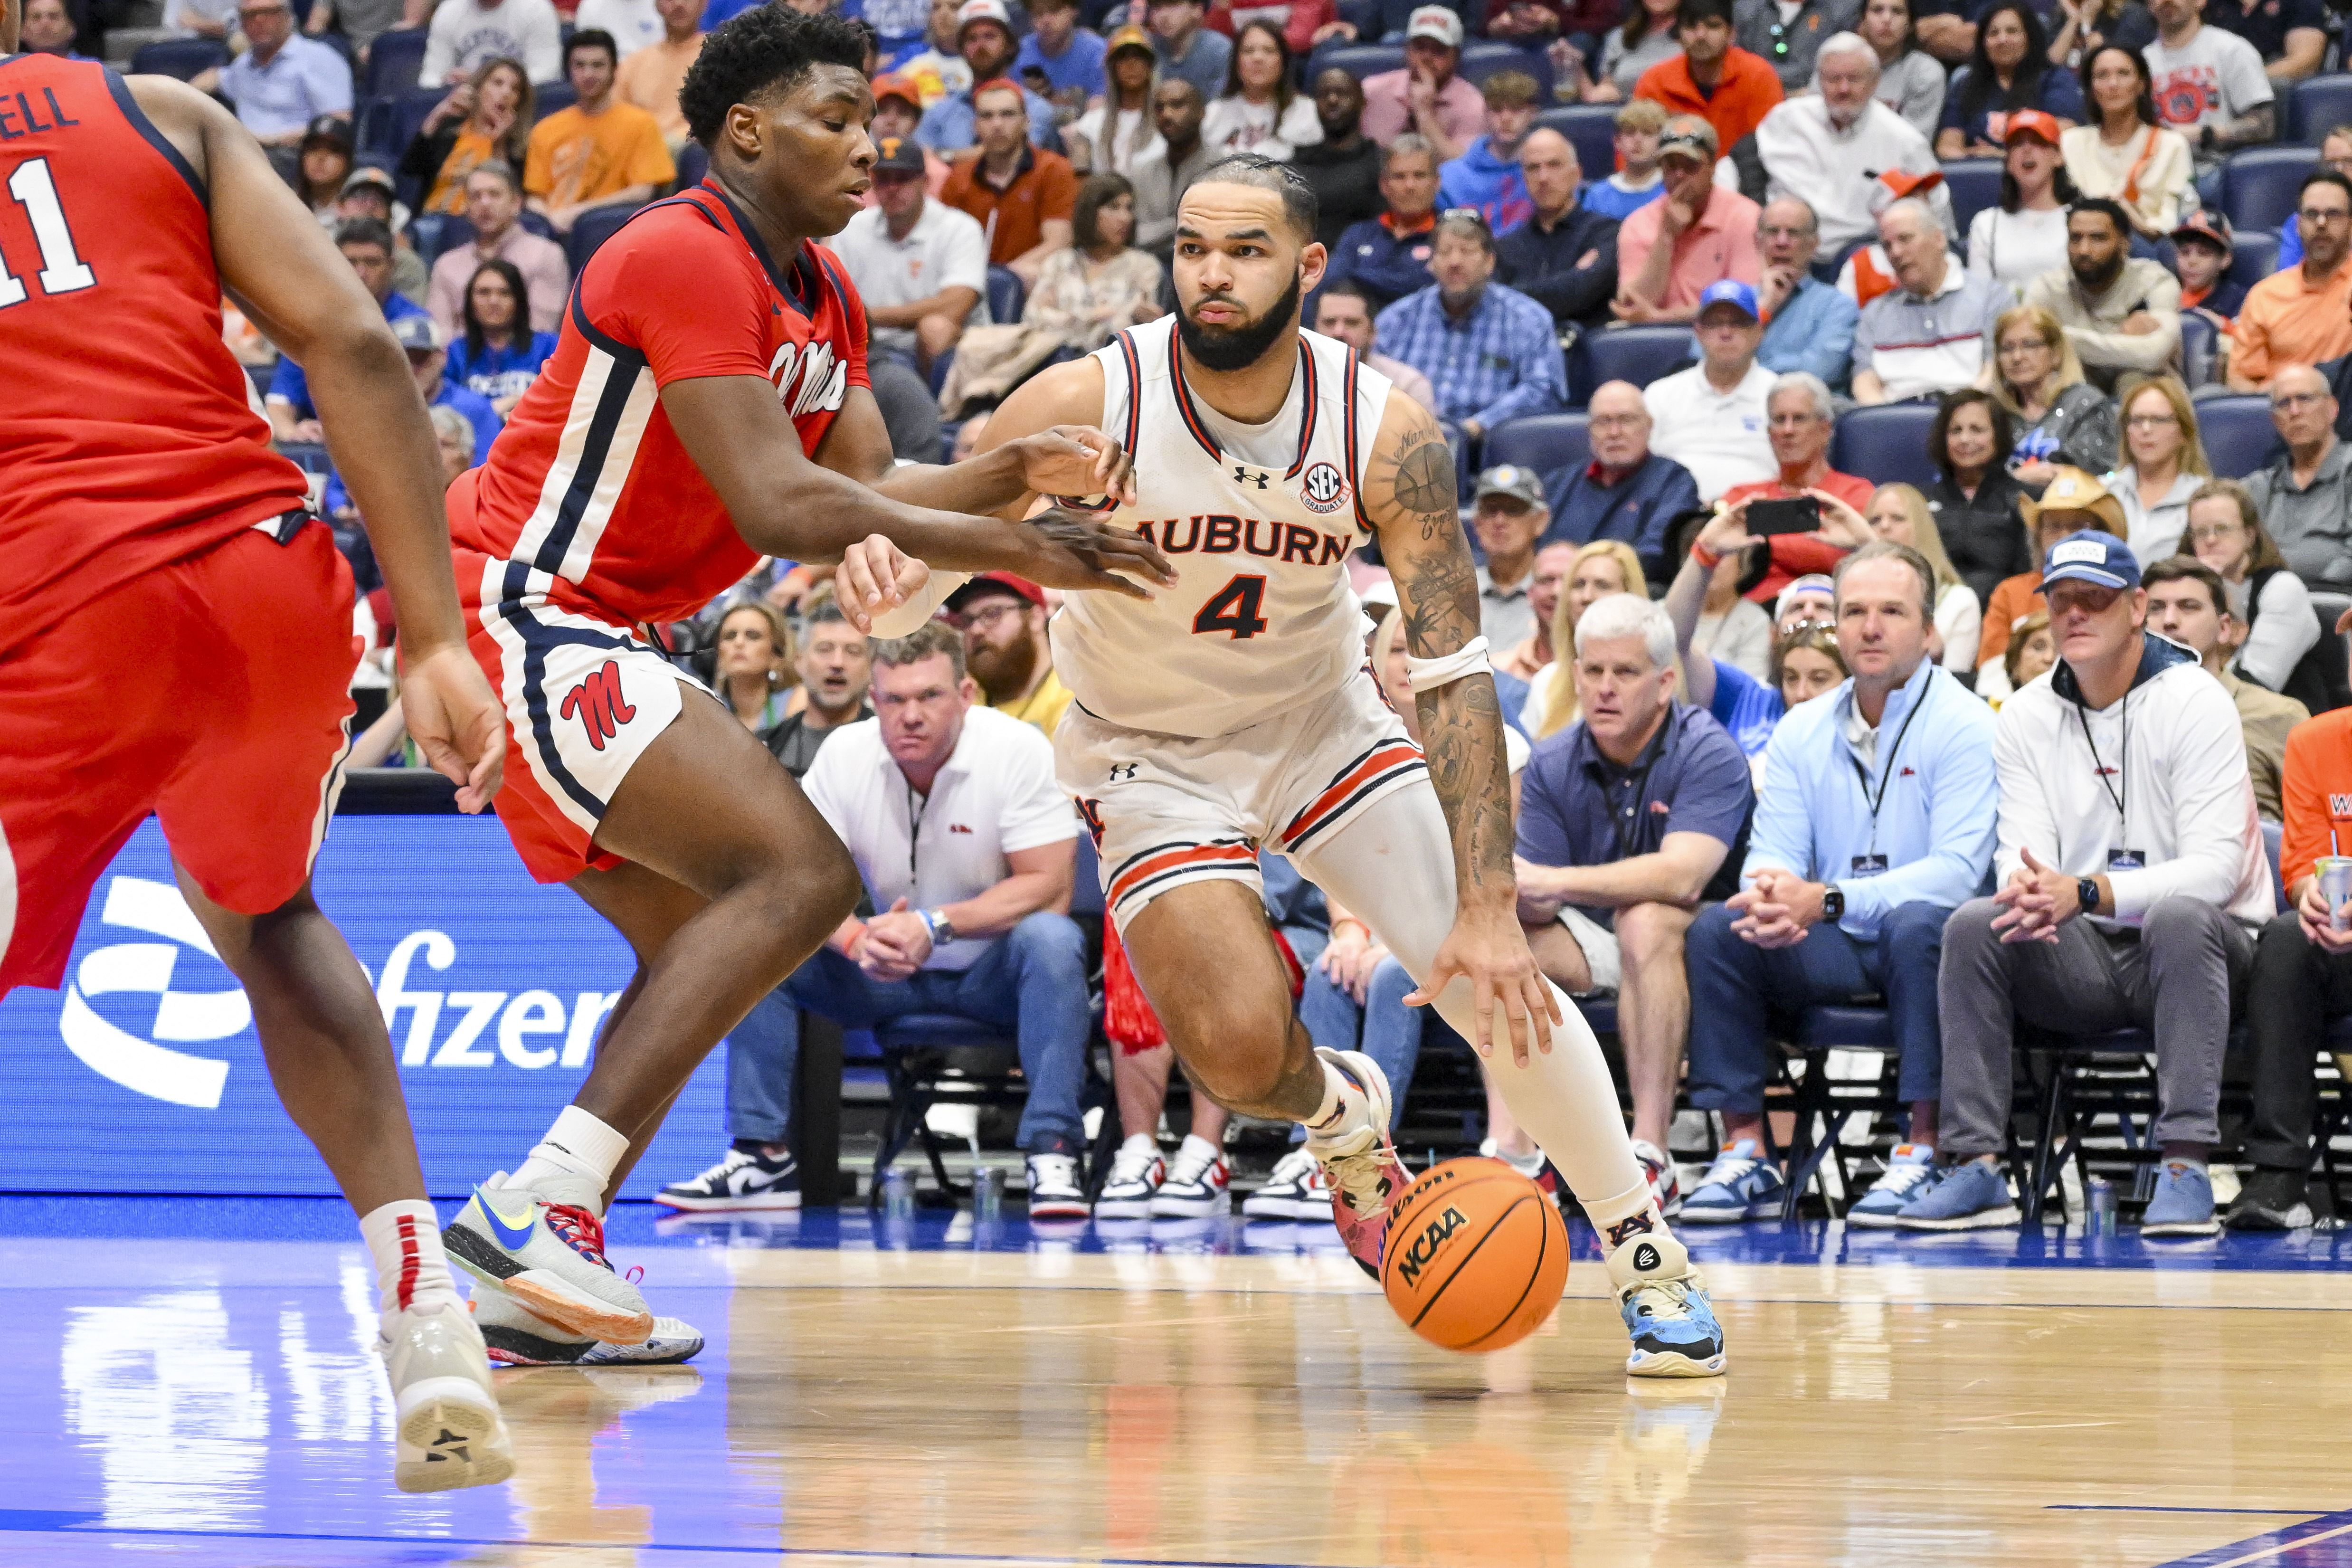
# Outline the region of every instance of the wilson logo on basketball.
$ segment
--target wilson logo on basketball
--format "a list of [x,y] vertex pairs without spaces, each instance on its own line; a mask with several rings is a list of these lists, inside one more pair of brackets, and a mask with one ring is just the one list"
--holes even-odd
[[637,710],[624,699],[617,662],[610,659],[565,696],[560,709],[562,718],[581,720],[592,748],[601,752],[608,741],[616,736],[618,729],[635,718]]
[[1301,499],[1309,510],[1320,514],[1331,513],[1345,503],[1349,495],[1349,485],[1339,469],[1328,462],[1318,462],[1308,468],[1301,480]]
[[1445,1240],[1469,1222],[1458,1209],[1449,1205],[1441,1215],[1428,1223],[1408,1246],[1397,1267],[1402,1282],[1409,1286],[1417,1284],[1421,1271],[1428,1267]]

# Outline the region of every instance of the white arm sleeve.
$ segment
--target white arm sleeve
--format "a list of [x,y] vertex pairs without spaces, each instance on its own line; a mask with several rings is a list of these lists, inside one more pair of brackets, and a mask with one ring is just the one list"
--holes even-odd
[[934,616],[940,605],[969,578],[970,574],[943,571],[933,567],[925,586],[905,603],[875,617],[870,636],[881,639],[894,639],[908,636]]

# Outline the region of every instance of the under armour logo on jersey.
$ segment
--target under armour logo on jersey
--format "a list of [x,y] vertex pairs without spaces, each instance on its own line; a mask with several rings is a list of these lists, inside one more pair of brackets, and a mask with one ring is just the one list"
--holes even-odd
[[1132,781],[1136,776],[1139,764],[1131,763],[1113,764],[1109,771],[1109,782],[1114,783]]
[[616,736],[618,729],[635,718],[637,710],[625,700],[617,662],[609,660],[565,696],[560,709],[562,718],[580,718],[593,749],[602,752],[607,742]]
[[1268,489],[1271,476],[1265,470],[1252,468],[1246,465],[1236,462],[1234,466],[1233,481],[1238,485],[1255,484],[1261,491]]

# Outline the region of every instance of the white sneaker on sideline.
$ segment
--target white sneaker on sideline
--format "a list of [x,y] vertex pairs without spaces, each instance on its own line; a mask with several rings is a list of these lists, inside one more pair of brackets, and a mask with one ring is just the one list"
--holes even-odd
[[1097,1219],[1145,1219],[1151,1215],[1153,1198],[1167,1177],[1167,1167],[1155,1139],[1149,1134],[1138,1134],[1127,1139],[1116,1154],[1111,1173],[1094,1203],[1093,1213]]

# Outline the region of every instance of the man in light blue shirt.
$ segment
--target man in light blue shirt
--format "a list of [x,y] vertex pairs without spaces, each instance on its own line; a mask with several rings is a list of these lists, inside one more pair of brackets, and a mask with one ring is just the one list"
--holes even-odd
[[1951,912],[1984,886],[1994,852],[1998,800],[1991,710],[1927,657],[1935,589],[1933,569],[1909,547],[1876,541],[1843,559],[1835,580],[1838,637],[1852,679],[1788,713],[1771,738],[1739,894],[1697,917],[1687,940],[1693,1016],[1708,1022],[1689,1039],[1689,1089],[1693,1106],[1723,1113],[1728,1145],[1682,1208],[1683,1220],[1723,1223],[1778,1215],[1786,1194],[1783,1176],[1762,1154],[1763,1100],[1774,1021],[1788,1025],[1808,1005],[1884,996],[1898,1056],[1900,1096],[1912,1106],[1909,1136],[1877,1184],[1848,1215],[1849,1223],[1886,1226],[1931,1167],[1941,1071],[1937,979],[1943,928]]
[[1377,352],[1412,365],[1429,378],[1437,399],[1437,412],[1473,443],[1508,419],[1558,410],[1567,403],[1565,366],[1549,310],[1521,293],[1491,280],[1496,262],[1494,237],[1481,218],[1463,214],[1440,219],[1433,232],[1430,270],[1436,282],[1383,309],[1377,321]]
[[1015,59],[1013,75],[1025,80],[1031,69],[1042,73],[1049,85],[1050,95],[1060,100],[1068,95],[1076,109],[1084,110],[1087,100],[1105,94],[1107,43],[1100,35],[1079,26],[1077,0],[1032,0],[1028,7],[1034,31],[1022,41]]
[[[1767,323],[1755,356],[1756,362],[1775,374],[1810,373],[1835,390],[1843,390],[1848,384],[1858,307],[1838,289],[1822,282],[1810,272],[1819,248],[1818,219],[1810,205],[1800,198],[1785,195],[1769,202],[1760,212],[1758,239],[1764,269],[1756,294]],[[1690,358],[1699,358],[1699,345],[1694,341]]]
[[[959,46],[971,74],[972,89],[950,94],[932,104],[919,121],[915,134],[918,143],[956,163],[976,153],[978,139],[973,97],[979,89],[994,80],[1012,80],[1015,49],[1009,13],[1002,0],[966,0],[959,11]],[[1031,144],[1057,153],[1061,147],[1052,104],[1025,87],[1022,87]]]
[[237,15],[250,47],[229,65],[197,79],[195,86],[218,91],[234,104],[240,121],[266,145],[298,147],[312,120],[321,115],[349,115],[353,104],[352,70],[342,56],[332,47],[293,34],[293,16],[287,0],[242,0]]

